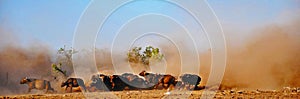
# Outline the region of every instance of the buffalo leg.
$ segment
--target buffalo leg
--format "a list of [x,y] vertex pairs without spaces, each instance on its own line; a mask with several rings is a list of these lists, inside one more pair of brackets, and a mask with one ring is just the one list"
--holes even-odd
[[28,88],[27,94],[28,93],[32,92],[31,91],[31,88]]
[[47,83],[45,87],[46,91],[45,93],[48,93],[49,87],[49,85]]

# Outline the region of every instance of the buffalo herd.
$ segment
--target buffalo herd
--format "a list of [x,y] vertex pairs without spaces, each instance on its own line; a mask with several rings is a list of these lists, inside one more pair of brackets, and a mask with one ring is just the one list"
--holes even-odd
[[[184,90],[182,89],[189,90],[199,90],[203,88],[199,87],[199,86],[201,79],[198,75],[192,74],[184,74],[182,75],[177,79],[173,76],[169,74],[161,74],[151,73],[144,71],[143,71],[137,75],[132,73],[125,73],[121,75],[112,75],[98,74],[92,75],[92,76],[89,83],[85,84],[84,81],[80,78],[69,78],[65,81],[61,83],[61,87],[64,87],[66,93],[78,92],[87,91],[91,92],[102,91],[112,91],[133,90],[141,90],[162,89],[171,89]],[[28,91],[29,93],[31,89],[37,89],[41,90],[46,89],[46,92],[50,91],[48,90],[54,91],[54,90],[51,86],[49,81],[36,79],[23,78],[20,83],[23,84],[28,84],[29,88]]]

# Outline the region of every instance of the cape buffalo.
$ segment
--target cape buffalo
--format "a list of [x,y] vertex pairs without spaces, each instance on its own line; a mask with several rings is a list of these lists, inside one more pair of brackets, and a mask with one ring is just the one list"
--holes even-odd
[[182,81],[185,85],[188,85],[188,88],[191,89],[190,86],[193,86],[192,90],[193,89],[199,88],[198,87],[199,83],[200,85],[201,77],[197,76],[199,75],[189,74],[185,74],[181,76],[180,77]]
[[140,77],[137,75],[130,73],[125,73],[121,75],[123,76],[121,77],[123,77],[127,78],[129,82],[128,85],[129,89],[137,90],[146,89],[151,89],[147,82],[143,79],[145,78]]
[[[83,80],[79,78],[71,78],[67,79],[67,81],[63,82],[62,81],[61,87],[62,87],[66,86],[66,90],[64,90],[68,93],[75,92],[81,92],[82,88],[85,92],[86,90],[86,88]],[[78,90],[73,90],[73,87],[80,87],[80,90],[77,89],[79,88],[74,88]]]
[[174,76],[167,74],[157,74],[149,73],[145,71],[141,71],[143,72],[139,73],[139,75],[144,77],[149,84],[152,85],[150,84],[154,85],[154,88],[158,88],[158,86],[162,84],[163,88],[166,89],[170,87],[171,85],[175,86],[176,82],[175,83],[176,78]]
[[33,89],[41,90],[46,89],[46,94],[50,89],[53,93],[54,91],[54,90],[51,86],[50,82],[46,80],[37,79],[24,77],[24,78],[21,79],[20,84],[27,84],[28,86],[28,93],[31,92],[32,88]]
[[111,82],[114,84],[112,84],[113,86],[113,90],[116,91],[121,91],[125,89],[126,87],[130,87],[129,86],[128,82],[129,84],[129,80],[126,78],[120,75],[114,75],[110,76]]

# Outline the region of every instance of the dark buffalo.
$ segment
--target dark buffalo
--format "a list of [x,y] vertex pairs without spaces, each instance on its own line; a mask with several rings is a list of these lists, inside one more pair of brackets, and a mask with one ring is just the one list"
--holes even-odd
[[135,75],[131,73],[125,73],[121,75],[123,76],[122,77],[126,78],[127,79],[129,83],[128,84],[129,89],[136,90],[147,89],[151,89],[148,85],[148,83],[143,79],[145,78],[140,77],[137,75]]
[[94,92],[100,90],[104,90],[103,87],[104,84],[102,79],[101,79],[99,75],[94,75],[91,77],[91,81],[92,81],[88,87],[87,88],[90,92]]
[[130,82],[131,89],[140,90],[144,89],[144,90],[148,89],[152,89],[153,88],[149,85],[148,84],[143,78],[137,77],[139,78],[135,78],[132,80]]
[[105,85],[108,89],[109,91],[113,90],[113,82],[112,84],[110,76],[101,74],[100,77],[103,81]]
[[144,77],[149,84],[150,85],[154,85],[154,88],[158,88],[159,85],[162,85],[164,89],[166,89],[170,87],[171,85],[175,86],[176,82],[175,83],[176,78],[174,76],[167,74],[157,74],[149,73],[145,71],[141,71],[143,72],[139,73],[139,75]]
[[148,85],[154,87],[152,88],[157,88],[157,87],[159,84],[160,79],[159,79],[161,76],[157,74],[149,73],[145,72],[147,71],[142,71],[142,72],[138,74],[143,77],[144,77],[148,84]]
[[112,89],[112,83],[109,76],[102,74],[95,74],[97,75],[93,75],[91,79],[92,82],[91,83],[89,87],[90,87],[89,90],[91,91],[95,91],[99,90],[104,91],[111,91]]
[[129,83],[129,80],[126,78],[120,75],[114,75],[110,76],[110,77],[112,84],[112,90],[115,91],[121,91],[125,89],[125,88],[131,86],[127,83]]
[[[197,89],[199,84],[200,84],[201,79],[202,78],[197,75],[191,74],[185,74],[181,76],[180,77],[182,81],[185,85],[188,85],[188,89]],[[194,88],[189,88],[192,86]]]
[[53,92],[54,92],[54,90],[51,86],[50,82],[46,80],[37,79],[24,77],[25,78],[21,79],[20,84],[27,84],[28,86],[28,91],[29,93],[32,89],[36,89],[41,90],[46,89],[46,94],[49,90]]
[[86,90],[86,88],[83,80],[79,78],[68,78],[70,79],[66,79],[68,80],[64,82],[61,84],[61,88],[62,87],[66,86],[66,90],[64,90],[68,93],[75,92],[81,92],[82,88],[85,92]]

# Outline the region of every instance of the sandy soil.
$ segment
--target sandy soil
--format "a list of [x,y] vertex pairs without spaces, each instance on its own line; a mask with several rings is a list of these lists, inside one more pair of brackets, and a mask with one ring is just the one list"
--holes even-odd
[[[121,98],[124,99],[159,99],[163,98],[174,99],[180,99],[188,97],[188,98],[193,99],[199,99],[203,93],[205,91],[199,91],[181,92],[183,91],[177,92],[173,92],[170,94],[166,94],[167,90],[144,90],[140,91],[128,91],[108,92],[90,92],[85,94],[81,93],[75,93],[55,94],[30,94],[18,95],[0,96],[0,99],[26,99],[30,98],[51,99],[70,99],[87,98],[104,99],[102,98],[109,99]],[[300,90],[278,90],[280,91],[274,90],[263,91],[257,90],[246,91],[240,90],[239,91],[233,90],[225,90],[221,91],[218,91],[214,97],[214,98],[219,99],[226,99],[230,98],[237,99],[250,99],[257,98],[262,99],[260,98],[271,99],[300,99]],[[205,95],[209,95],[210,91],[209,93]]]

